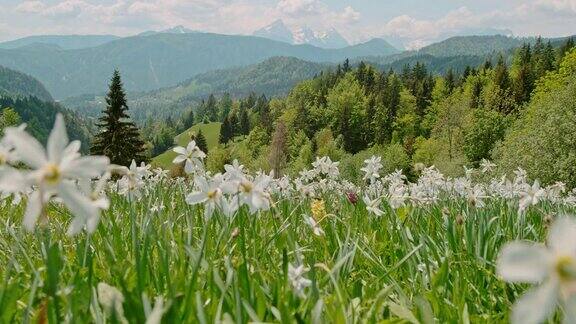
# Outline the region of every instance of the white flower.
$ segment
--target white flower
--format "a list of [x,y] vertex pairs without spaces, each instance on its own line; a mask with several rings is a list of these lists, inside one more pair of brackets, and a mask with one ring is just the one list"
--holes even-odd
[[245,177],[244,170],[244,166],[239,163],[237,159],[234,159],[234,160],[231,165],[226,164],[224,167],[226,172],[225,171],[224,177],[226,180],[231,181],[238,181],[244,178]]
[[123,305],[124,301],[124,296],[118,289],[103,282],[100,282],[97,287],[98,296],[98,300],[107,315],[113,317],[122,323],[128,323],[124,315]]
[[187,146],[186,148],[178,146],[173,149],[175,153],[179,154],[173,161],[174,164],[179,164],[185,162],[185,172],[189,174],[194,173],[196,169],[202,168],[202,160],[206,157],[205,153],[201,151],[193,139]]
[[304,221],[305,219],[305,223],[309,225],[315,235],[320,236],[324,235],[325,233],[318,223],[316,222],[314,218],[309,216],[305,216]]
[[[76,217],[87,218],[97,218],[100,210],[86,197],[78,190],[75,181],[79,179],[90,179],[98,177],[105,172],[109,164],[108,157],[81,157],[79,151],[81,142],[77,141],[69,143],[63,116],[58,113],[54,127],[49,136],[47,150],[35,139],[20,128],[9,128],[5,130],[7,140],[14,146],[14,150],[22,162],[29,166],[32,170],[24,171],[29,183],[37,188],[29,198],[24,218],[24,226],[29,230],[33,229],[39,217],[43,212],[45,204],[54,196],[58,196]],[[13,180],[3,179],[8,182]]]
[[565,310],[565,315],[564,323],[576,323],[576,317],[576,266],[576,221],[570,218],[565,217],[557,220],[552,226],[549,233],[547,247],[541,244],[517,241],[507,244],[503,249],[497,261],[498,274],[505,280],[509,282],[530,283],[540,284],[539,287],[534,288],[520,298],[513,307],[512,322],[526,324],[543,322],[552,315],[556,304],[560,304]]
[[493,171],[493,170],[496,166],[497,165],[488,160],[484,159],[483,158],[480,164],[481,172],[484,173],[488,173]]
[[304,277],[308,270],[303,264],[295,268],[292,264],[288,264],[288,276],[293,288],[294,292],[300,297],[304,297],[304,289],[310,286],[312,282],[308,279]]
[[[106,186],[107,182],[111,175],[107,173],[98,180],[93,188],[90,179],[81,179],[79,182],[79,189],[84,195],[90,199],[92,205],[99,210],[108,210],[110,203],[108,199],[104,194],[104,187]],[[71,236],[75,235],[85,228],[88,233],[92,233],[95,231],[100,219],[100,213],[96,214],[88,214],[83,216],[81,215],[76,216],[70,225],[67,234]]]
[[163,321],[161,321],[162,317],[166,311],[167,310],[164,306],[164,299],[160,296],[161,297],[156,297],[153,309],[151,311],[147,316],[146,320],[146,324],[159,324]]
[[525,190],[520,193],[521,197],[519,203],[519,210],[520,212],[524,211],[527,207],[537,205],[540,201],[545,195],[545,190],[541,188],[538,180],[536,180],[532,186],[526,186]]
[[379,198],[373,200],[369,197],[365,195],[363,198],[363,200],[366,205],[366,210],[371,213],[375,214],[377,216],[381,216],[385,213],[379,208],[381,203],[381,199]]
[[381,163],[381,157],[372,156],[371,158],[364,161],[365,165],[365,166],[361,169],[365,174],[363,178],[364,181],[369,180],[372,182],[379,178],[380,176],[379,172],[382,168],[383,166]]
[[253,214],[259,210],[270,210],[270,197],[266,190],[268,185],[271,181],[271,177],[264,175],[260,175],[252,182],[244,178],[239,184],[239,194],[240,200],[242,204],[246,204],[249,208],[251,214]]
[[210,217],[213,213],[217,206],[220,206],[222,197],[222,191],[214,181],[208,182],[203,176],[199,176],[195,178],[195,183],[199,190],[195,192],[189,194],[186,198],[186,202],[191,205],[204,204],[206,218]]

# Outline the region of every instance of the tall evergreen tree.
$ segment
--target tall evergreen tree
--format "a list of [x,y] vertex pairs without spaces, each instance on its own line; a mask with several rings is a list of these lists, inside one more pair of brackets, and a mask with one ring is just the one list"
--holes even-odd
[[248,114],[247,109],[243,108],[245,109],[241,109],[240,114],[239,123],[240,133],[243,135],[248,135],[250,132],[250,123]]
[[194,138],[196,144],[201,151],[207,154],[208,152],[208,147],[206,139],[201,129],[200,129]]
[[219,143],[224,144],[226,144],[233,136],[233,131],[232,126],[228,117],[225,117],[221,127],[219,139]]
[[145,144],[141,139],[138,128],[129,119],[127,102],[119,71],[115,70],[111,81],[106,99],[107,106],[99,120],[98,126],[100,131],[95,137],[94,141],[91,148],[91,154],[96,155],[104,155],[110,158],[111,163],[121,165],[128,166],[133,159],[139,162],[146,161],[145,150]]

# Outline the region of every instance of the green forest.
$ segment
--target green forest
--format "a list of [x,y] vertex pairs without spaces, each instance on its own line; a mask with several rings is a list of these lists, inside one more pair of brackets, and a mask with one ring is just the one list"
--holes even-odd
[[[432,74],[424,64],[405,65],[401,71],[381,70],[361,62],[353,67],[348,61],[311,79],[298,83],[286,97],[267,98],[253,93],[237,100],[227,95],[218,97],[211,95],[179,120],[148,124],[146,134],[155,134],[150,140],[155,154],[170,148],[175,136],[195,123],[222,122],[219,145],[209,151],[206,167],[215,172],[223,170],[224,165],[236,159],[252,170],[274,171],[283,174],[296,174],[312,162],[316,156],[327,156],[340,163],[341,170],[348,178],[359,180],[361,162],[372,155],[381,156],[387,173],[401,168],[410,174],[416,174],[419,167],[433,165],[446,174],[454,176],[462,174],[465,167],[477,167],[483,159],[494,160],[502,172],[512,172],[520,165],[524,166],[531,176],[546,182],[563,181],[574,187],[576,165],[573,155],[575,132],[572,127],[574,119],[576,52],[572,50],[574,44],[571,39],[557,46],[538,38],[533,45],[527,43],[515,50],[508,60],[503,54],[476,66],[464,68],[460,73],[450,69],[443,75]],[[563,136],[556,136],[560,130]]]

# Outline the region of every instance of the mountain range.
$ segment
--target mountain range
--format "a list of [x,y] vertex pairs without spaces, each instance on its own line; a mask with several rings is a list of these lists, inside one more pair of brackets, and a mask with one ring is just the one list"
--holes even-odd
[[125,86],[130,91],[147,91],[174,85],[202,73],[218,69],[244,66],[257,63],[276,56],[289,56],[313,62],[338,62],[350,58],[369,56],[385,56],[400,52],[382,39],[375,39],[365,43],[338,49],[326,49],[308,45],[294,45],[253,36],[224,35],[198,32],[196,33],[158,33],[142,36],[136,36],[117,39],[98,46],[76,49],[62,49],[58,44],[34,43],[20,48],[0,49],[0,65],[26,73],[40,80],[56,99],[85,94],[102,93],[106,91],[108,81],[114,69],[119,69],[122,74]]
[[308,27],[297,27],[293,29],[288,28],[282,20],[277,20],[269,25],[255,31],[252,35],[297,45],[307,44],[322,48],[334,49],[337,48],[343,48],[350,45],[346,39],[342,37],[336,29],[332,28],[326,31],[315,31]]

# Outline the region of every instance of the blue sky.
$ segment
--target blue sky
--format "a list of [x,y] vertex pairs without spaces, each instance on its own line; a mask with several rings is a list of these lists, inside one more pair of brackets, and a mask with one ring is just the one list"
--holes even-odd
[[147,30],[158,30],[180,25],[197,30],[233,34],[247,34],[278,19],[282,19],[289,27],[308,26],[317,30],[335,28],[352,43],[360,42],[376,37],[400,40],[408,46],[416,47],[454,35],[502,32],[510,32],[518,36],[562,36],[576,33],[576,0],[487,0],[465,1],[443,0],[405,0],[399,1],[381,0],[158,0],[0,0],[0,41],[36,34],[102,34],[131,35]]

